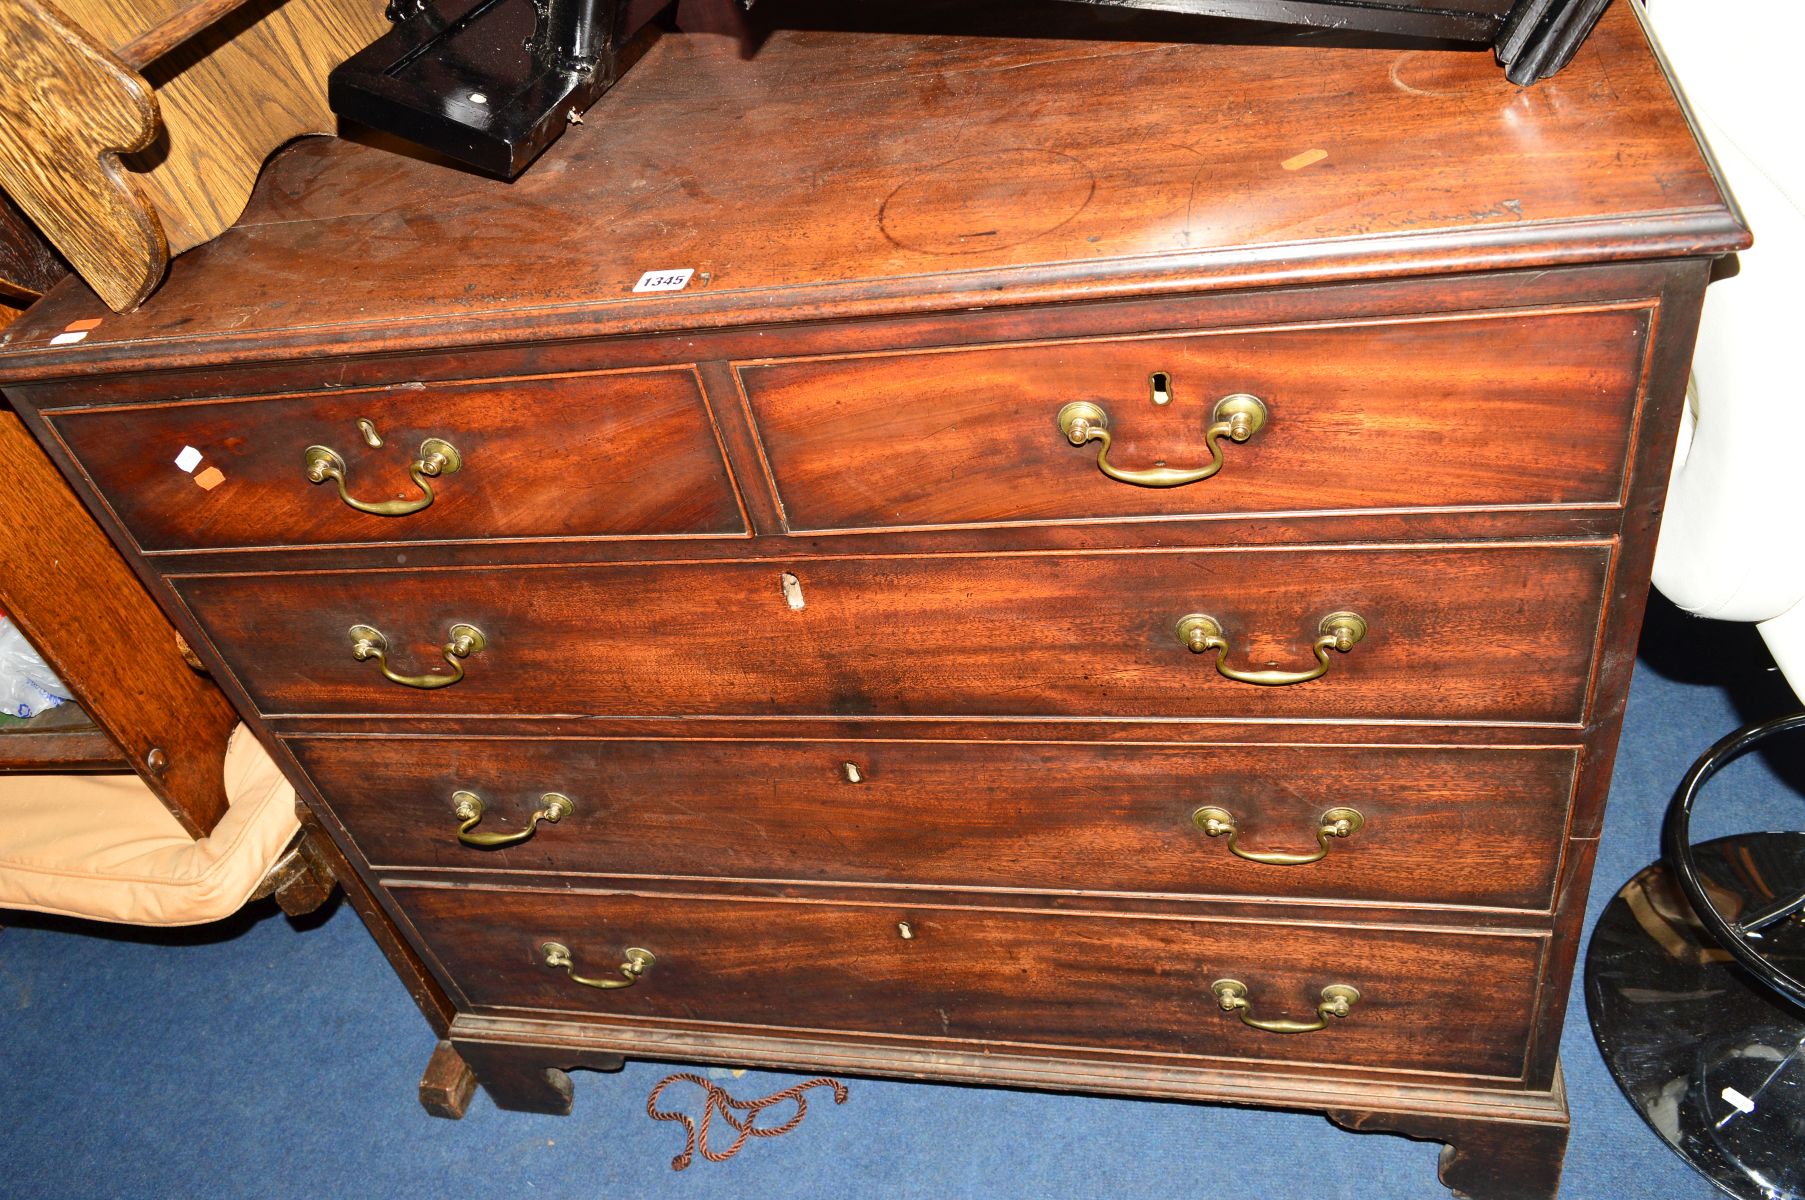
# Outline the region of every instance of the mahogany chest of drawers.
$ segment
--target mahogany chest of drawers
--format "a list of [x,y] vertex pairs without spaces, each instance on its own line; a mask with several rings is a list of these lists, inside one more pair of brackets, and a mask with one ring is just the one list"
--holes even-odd
[[1450,1143],[1445,1182],[1481,1198],[1551,1195],[1568,1127],[1556,1052],[1699,305],[1714,259],[1747,243],[1628,4],[1617,4],[1566,73],[1519,91],[1482,59],[1449,52],[961,36],[957,31],[778,32],[749,59],[723,37],[671,35],[529,174],[510,186],[350,142],[307,141],[275,161],[240,226],[178,262],[161,294],[124,317],[70,286],[7,331],[0,380],[296,782],[400,941],[387,947],[499,1105],[564,1111],[571,1067],[609,1067],[629,1055],[1291,1106]]

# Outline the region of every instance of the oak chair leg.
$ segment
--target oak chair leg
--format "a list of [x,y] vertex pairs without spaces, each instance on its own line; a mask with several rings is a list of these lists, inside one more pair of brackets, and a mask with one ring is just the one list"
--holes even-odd
[[311,835],[303,830],[260,882],[251,899],[273,896],[284,913],[291,917],[303,916],[320,908],[331,895],[337,880]]
[[[624,1064],[623,1056],[587,1051],[548,1051],[544,1048],[507,1046],[490,1043],[455,1041],[454,1048],[498,1108],[566,1116],[572,1108],[573,1085],[566,1068],[582,1067],[602,1071],[619,1071]],[[546,1065],[549,1057],[563,1066]]]
[[429,1114],[455,1120],[463,1117],[474,1094],[477,1081],[473,1072],[449,1041],[441,1040],[437,1044],[423,1075],[419,1088],[420,1102]]
[[1444,1143],[1439,1165],[1439,1180],[1453,1192],[1470,1200],[1554,1200],[1558,1190],[1570,1124],[1565,1119],[1542,1121],[1505,1121],[1425,1114],[1352,1111],[1344,1110],[1327,1113],[1333,1123],[1355,1132],[1386,1132]]

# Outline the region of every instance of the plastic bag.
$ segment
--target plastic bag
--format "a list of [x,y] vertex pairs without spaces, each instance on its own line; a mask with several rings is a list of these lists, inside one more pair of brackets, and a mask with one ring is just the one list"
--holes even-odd
[[29,718],[71,699],[71,694],[13,624],[0,613],[0,712],[21,718]]

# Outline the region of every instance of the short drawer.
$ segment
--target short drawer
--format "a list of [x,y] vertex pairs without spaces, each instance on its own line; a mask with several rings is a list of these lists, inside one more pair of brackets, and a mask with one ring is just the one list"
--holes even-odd
[[[170,577],[263,713],[907,716],[1285,717],[1579,723],[1611,556],[1610,543],[1314,550],[1179,551],[715,562]],[[1321,649],[1326,674],[1310,682],[1271,687],[1229,678],[1220,672],[1313,672],[1326,617],[1356,611],[1368,631],[1346,654]],[[1194,653],[1178,636],[1186,616],[1213,617],[1225,648]],[[446,647],[459,624],[481,631],[486,645],[456,660]],[[387,662],[377,660],[359,627],[383,636]]]
[[[440,383],[239,400],[105,408],[47,414],[54,427],[138,544],[147,551],[323,544],[500,538],[744,535],[747,527],[694,371],[686,368],[448,384]],[[315,446],[331,452],[337,464],[316,483],[309,476]],[[438,475],[415,470],[438,450]],[[373,514],[356,505],[408,510]]]
[[[822,530],[1306,511],[1619,503],[1648,335],[1648,310],[1620,308],[1054,342],[741,364],[738,371],[790,529]],[[1222,397],[1249,393],[1263,403],[1267,422],[1243,444],[1218,437],[1224,464],[1212,478],[1175,487],[1150,487],[1106,476],[1099,467],[1100,441],[1074,447],[1056,421],[1067,404],[1082,401],[1106,415],[1111,466],[1138,475],[1158,467],[1193,471],[1215,460],[1206,434]]]
[[[1405,930],[1371,926],[965,909],[922,904],[805,903],[550,890],[517,891],[398,885],[391,892],[473,1005],[591,1015],[637,1021],[683,1021],[796,1031],[835,1031],[947,1043],[1063,1047],[1177,1057],[1256,1060],[1520,1078],[1546,939],[1532,934]],[[1312,1021],[1327,986],[1350,986],[1359,992],[1346,1017],[1329,1017],[1320,1031],[1287,1035],[1250,1028],[1219,1005],[1212,986],[1225,979],[1243,983],[1254,1020]],[[570,977],[620,982],[629,949],[649,950],[654,960],[632,986],[599,991]],[[569,967],[545,963],[547,942],[568,950]]]
[[[1211,895],[1491,906],[1546,911],[1552,904],[1576,762],[1575,749],[874,741],[815,742],[303,737],[288,742],[369,861],[382,870],[431,869],[1045,891],[1080,894]],[[549,793],[567,797],[571,811],[554,822],[532,822]],[[487,848],[459,842],[460,825],[479,815],[465,837],[524,839]],[[1355,813],[1348,836],[1318,836],[1345,812]],[[1211,808],[1229,815],[1230,832],[1206,833]]]

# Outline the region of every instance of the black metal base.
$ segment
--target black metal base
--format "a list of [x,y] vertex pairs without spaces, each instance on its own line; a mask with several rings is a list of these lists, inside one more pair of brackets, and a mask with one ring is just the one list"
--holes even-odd
[[1612,0],[1517,0],[1504,12],[1495,11],[1503,6],[1475,3],[1465,7],[1478,11],[1400,0],[1074,0],[1080,3],[1155,10],[1207,17],[1224,17],[1491,45],[1510,82],[1526,86],[1550,77],[1568,64]]
[[1520,85],[1529,85],[1552,76],[1568,65],[1610,4],[1610,0],[1517,0],[1494,44],[1494,50],[1510,81]]
[[[1805,1013],[1756,981],[1713,939],[1665,863],[1655,863],[1635,876],[1608,906],[1593,934],[1584,975],[1591,1026],[1605,1062],[1633,1107],[1682,1158],[1728,1194],[1750,1200],[1791,1200],[1805,1196]],[[1757,833],[1724,838],[1690,848],[1696,875],[1718,909],[1730,913],[1753,912],[1805,889],[1805,833]],[[1788,973],[1805,975],[1805,924],[1790,919],[1765,929],[1763,953]]]
[[335,69],[328,78],[328,102],[337,114],[405,139],[502,178],[513,179],[618,79],[650,38],[627,40],[634,30],[626,28],[629,0],[390,0],[395,28]]

